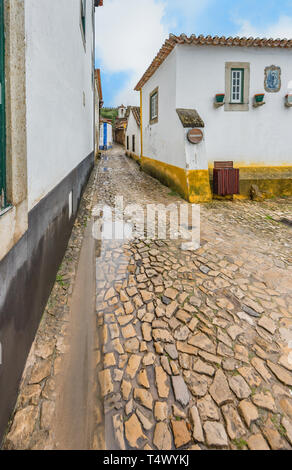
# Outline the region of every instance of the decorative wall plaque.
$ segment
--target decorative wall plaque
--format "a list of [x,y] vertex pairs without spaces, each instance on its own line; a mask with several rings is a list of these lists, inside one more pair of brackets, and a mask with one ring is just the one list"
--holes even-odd
[[281,68],[273,65],[272,66],[266,67],[265,70],[265,80],[264,84],[265,88],[266,91],[272,93],[279,92],[281,88]]
[[188,132],[187,137],[190,143],[195,144],[197,144],[201,142],[203,138],[203,133],[200,129],[196,128],[192,129]]

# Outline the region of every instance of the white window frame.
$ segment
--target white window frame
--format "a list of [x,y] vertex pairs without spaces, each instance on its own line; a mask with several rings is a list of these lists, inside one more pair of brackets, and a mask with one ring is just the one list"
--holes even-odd
[[157,107],[158,101],[158,93],[155,93],[155,94],[151,96],[151,113],[152,111],[151,120],[152,120],[158,117],[158,105]]
[[[249,111],[250,83],[250,62],[225,62],[225,100],[224,111],[229,112],[244,112]],[[241,101],[232,101],[232,69],[238,69],[243,70],[243,84],[242,88]]]
[[158,109],[159,91],[157,87],[150,95],[150,123],[153,124],[157,122],[158,120]]
[[232,103],[239,104],[243,103],[244,78],[244,69],[232,69],[231,72],[231,93],[230,102]]

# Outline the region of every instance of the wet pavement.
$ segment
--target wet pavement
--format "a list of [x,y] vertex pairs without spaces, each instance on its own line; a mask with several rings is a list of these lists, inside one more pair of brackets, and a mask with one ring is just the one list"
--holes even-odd
[[[93,417],[87,448],[132,449],[291,449],[292,439],[292,281],[291,227],[280,222],[282,218],[292,220],[292,199],[277,199],[263,202],[237,201],[215,202],[201,206],[201,248],[195,251],[181,250],[182,240],[165,239],[102,240],[95,243],[96,285],[96,328],[91,360],[80,362],[72,370],[84,385],[88,382],[88,363],[95,364],[92,387],[94,399],[80,415]],[[62,448],[62,439],[57,438],[57,422],[63,419],[61,403],[66,395],[60,381],[48,393],[56,369],[48,366],[45,373],[37,374],[35,368],[59,361],[57,373],[64,377],[68,357],[75,351],[72,341],[74,334],[77,342],[80,328],[72,315],[71,295],[79,284],[75,281],[70,288],[66,287],[64,304],[69,306],[65,321],[63,317],[53,326],[54,349],[44,351],[52,341],[48,336],[48,330],[41,325],[33,350],[38,351],[37,344],[44,344],[41,356],[34,353],[30,356],[14,418],[5,442],[5,448]],[[115,148],[100,159],[85,195],[85,214],[77,222],[78,236],[74,235],[69,246],[84,245],[84,233],[80,229],[96,204],[114,206],[116,196],[124,196],[124,205],[140,203],[145,210],[147,204],[180,204],[185,202],[169,189],[142,172],[137,164],[125,156],[120,146]],[[103,237],[107,234],[110,227],[108,213],[94,209],[94,222],[101,222]],[[43,321],[48,322],[53,314],[56,318],[56,306],[49,306]],[[72,448],[79,448],[77,431],[73,440]],[[72,423],[67,419],[62,435]],[[58,299],[60,284],[52,295]],[[66,333],[66,323],[73,328]],[[63,306],[58,302],[58,313]]]

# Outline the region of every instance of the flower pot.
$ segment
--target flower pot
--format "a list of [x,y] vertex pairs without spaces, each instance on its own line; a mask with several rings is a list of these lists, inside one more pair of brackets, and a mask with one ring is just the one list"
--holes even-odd
[[292,94],[287,94],[285,97],[285,105],[288,107],[292,107]]
[[256,94],[254,98],[255,98],[255,102],[258,103],[262,103],[265,95],[263,94]]
[[215,98],[217,103],[222,103],[224,102],[225,94],[216,94]]

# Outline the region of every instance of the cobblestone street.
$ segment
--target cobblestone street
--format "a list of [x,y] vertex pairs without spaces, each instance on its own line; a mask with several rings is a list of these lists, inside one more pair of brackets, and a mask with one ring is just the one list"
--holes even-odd
[[[95,396],[86,412],[94,416],[87,446],[93,449],[182,449],[292,449],[292,281],[291,226],[282,223],[280,219],[292,219],[292,200],[282,198],[262,202],[240,201],[216,201],[201,206],[201,248],[196,251],[181,251],[181,240],[96,241],[96,333],[92,354],[95,369],[91,392]],[[124,197],[124,203],[155,204],[184,203],[181,198],[141,171],[134,161],[125,156],[120,146],[104,153],[90,180],[62,267],[29,358],[22,384],[16,409],[4,444],[4,448],[57,449],[63,440],[57,437],[56,423],[62,420],[61,399],[63,391],[61,377],[66,355],[70,356],[72,332],[71,299],[76,287],[75,272],[85,231],[92,228],[88,222],[95,203],[113,205],[118,194]],[[87,380],[78,362],[75,372],[80,381]],[[79,447],[74,436],[74,449]]]

